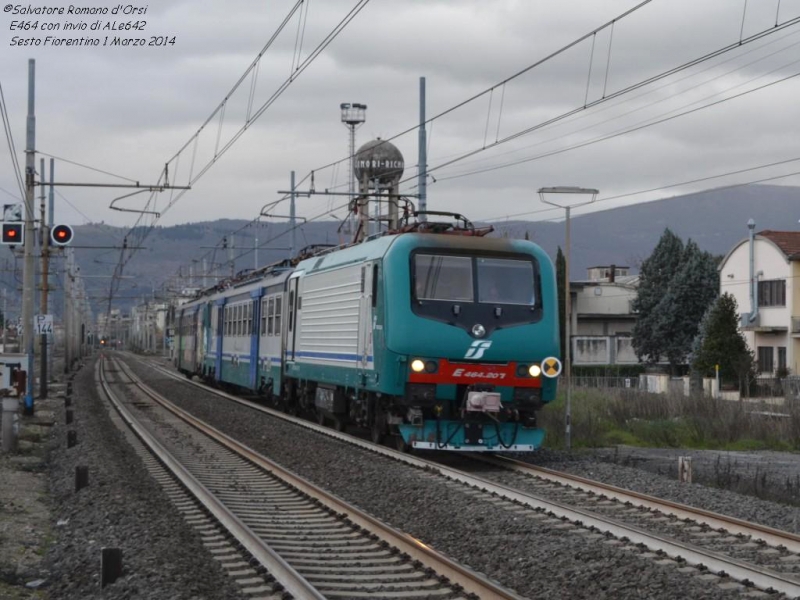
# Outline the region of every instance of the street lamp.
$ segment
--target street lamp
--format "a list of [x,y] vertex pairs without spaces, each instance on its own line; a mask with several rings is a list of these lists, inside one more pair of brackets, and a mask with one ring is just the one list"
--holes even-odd
[[[543,187],[537,191],[542,202],[558,208],[562,208],[566,210],[565,257],[565,342],[567,347],[564,353],[564,370],[566,383],[565,445],[568,451],[571,450],[571,322],[571,304],[570,281],[570,217],[571,209],[590,204],[594,201],[599,193],[597,189],[562,186],[557,187]],[[592,199],[577,204],[564,202],[559,203],[545,199],[545,194],[590,195]]]

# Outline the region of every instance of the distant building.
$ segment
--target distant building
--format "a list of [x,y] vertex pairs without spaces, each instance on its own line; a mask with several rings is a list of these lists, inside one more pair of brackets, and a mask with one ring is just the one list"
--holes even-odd
[[589,267],[587,280],[572,281],[570,285],[572,301],[571,346],[574,366],[636,364],[638,360],[632,346],[632,331],[637,318],[631,307],[636,296],[639,277],[629,275],[629,267],[612,265]]
[[743,239],[730,250],[719,266],[721,292],[728,292],[736,299],[740,314],[740,328],[750,348],[754,351],[758,364],[758,371],[763,375],[772,375],[779,370],[790,369],[793,374],[800,374],[800,231],[779,231],[765,230],[754,235],[753,250],[752,287],[751,279],[749,238]]
[[167,325],[169,305],[165,303],[145,302],[133,307],[131,311],[129,339],[133,348],[137,350],[152,353],[162,353],[167,343]]

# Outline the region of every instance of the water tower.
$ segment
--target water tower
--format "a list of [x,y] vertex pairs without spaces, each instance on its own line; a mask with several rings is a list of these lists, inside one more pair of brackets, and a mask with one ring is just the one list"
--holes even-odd
[[[354,174],[359,183],[359,194],[358,205],[361,224],[358,239],[362,239],[368,234],[369,214],[368,198],[371,192],[375,196],[376,206],[376,221],[378,225],[377,231],[380,231],[380,222],[384,220],[381,214],[381,201],[385,201],[388,206],[386,221],[389,229],[395,229],[398,225],[399,182],[404,171],[404,158],[398,148],[389,142],[378,138],[361,146],[355,156]],[[385,198],[380,197],[386,194]]]

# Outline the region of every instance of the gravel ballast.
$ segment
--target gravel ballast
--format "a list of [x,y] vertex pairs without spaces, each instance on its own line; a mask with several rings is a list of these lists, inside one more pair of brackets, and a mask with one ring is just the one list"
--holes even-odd
[[[564,452],[544,451],[531,456],[517,455],[516,458],[541,466],[559,470],[639,492],[795,533],[800,533],[800,507],[764,500],[753,496],[714,486],[707,486],[699,483],[687,484],[677,481],[677,456],[692,456],[696,476],[699,467],[709,474],[700,481],[714,481],[712,473],[720,456],[733,471],[729,476],[734,480],[753,477],[754,465],[764,463],[764,456],[759,453],[737,453],[736,458],[727,453],[712,451],[692,451],[669,449],[622,449],[618,451],[589,451],[570,454]],[[795,476],[800,470],[800,457],[783,452],[784,458],[782,469],[786,468],[787,457],[795,457]],[[648,457],[652,460],[630,460],[626,456]]]
[[[203,547],[197,534],[189,527],[145,468],[142,461],[109,418],[108,413],[95,388],[93,367],[91,363],[79,371],[74,381],[73,405],[74,421],[69,427],[58,426],[52,439],[49,455],[50,481],[56,537],[47,555],[52,577],[49,587],[50,597],[62,600],[109,599],[240,599],[244,597]],[[100,547],[119,547],[123,553],[123,574],[114,584],[100,589]],[[89,486],[75,493],[75,468],[78,464],[89,466]],[[66,448],[67,428],[77,431],[78,444],[70,450]],[[58,422],[64,424],[64,408],[56,416]]]
[[484,572],[528,598],[590,598],[594,600],[637,598],[723,598],[740,597],[739,592],[722,590],[716,584],[680,572],[673,566],[659,565],[635,551],[625,550],[601,537],[594,539],[552,520],[530,518],[497,506],[481,497],[465,493],[462,487],[449,485],[441,478],[427,475],[416,469],[262,414],[158,373],[139,361],[129,359],[128,363],[146,383],[180,406],[258,451],[383,520],[477,570]]

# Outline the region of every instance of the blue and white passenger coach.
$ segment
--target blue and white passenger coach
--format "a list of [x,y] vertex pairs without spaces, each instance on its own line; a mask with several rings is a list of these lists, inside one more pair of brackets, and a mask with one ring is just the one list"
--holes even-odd
[[448,233],[397,233],[307,258],[288,271],[280,269],[184,305],[181,315],[190,328],[181,327],[179,366],[183,371],[267,394],[286,409],[316,415],[320,422],[331,421],[339,430],[350,424],[368,428],[376,441],[393,434],[400,448],[531,451],[540,446],[545,433],[536,426],[536,412],[555,397],[556,379],[543,377],[542,366],[552,375],[560,371],[558,315],[554,267],[543,249],[528,241],[482,237],[458,230]]

